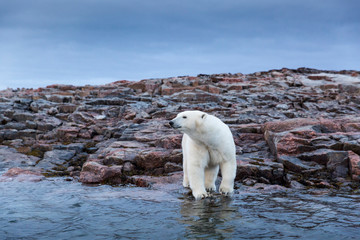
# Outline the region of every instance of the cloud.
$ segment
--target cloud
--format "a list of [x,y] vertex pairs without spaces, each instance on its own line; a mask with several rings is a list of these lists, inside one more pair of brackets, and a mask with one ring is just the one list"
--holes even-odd
[[240,72],[246,73],[273,68],[304,66],[336,70],[350,68],[358,68],[359,62],[356,57],[360,52],[358,45],[360,41],[360,17],[357,13],[360,3],[356,1],[322,0],[317,1],[257,0],[250,1],[238,0],[217,1],[213,0],[184,1],[164,0],[145,1],[137,0],[104,0],[100,2],[95,0],[36,0],[30,1],[20,0],[0,1],[0,88],[8,87],[36,87],[54,83],[87,84],[98,84],[120,79],[136,79],[182,75],[194,75],[199,73]]

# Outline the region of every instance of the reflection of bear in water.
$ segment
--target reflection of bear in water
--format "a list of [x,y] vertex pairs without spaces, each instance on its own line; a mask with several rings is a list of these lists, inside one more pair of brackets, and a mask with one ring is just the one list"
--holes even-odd
[[170,125],[174,128],[179,130],[184,133],[182,142],[183,154],[183,164],[184,178],[183,183],[184,187],[190,187],[193,195],[197,200],[208,196],[206,190],[211,191],[216,191],[215,181],[217,177],[220,165],[222,180],[219,190],[223,195],[231,195],[234,190],[234,181],[236,174],[236,153],[235,146],[232,134],[228,126],[216,117],[200,111],[186,111],[178,114],[176,118],[170,121]]
[[185,200],[181,206],[180,213],[182,217],[180,222],[187,225],[187,229],[185,238],[192,239],[200,236],[205,239],[224,239],[231,238],[236,230],[236,223],[235,219],[240,219],[240,214],[238,208],[232,204],[232,199],[220,197],[221,198],[210,198],[200,201],[193,201]]

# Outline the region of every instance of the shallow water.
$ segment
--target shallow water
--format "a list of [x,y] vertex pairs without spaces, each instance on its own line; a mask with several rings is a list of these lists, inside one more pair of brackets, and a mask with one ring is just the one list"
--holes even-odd
[[217,195],[212,198],[199,201],[195,201],[182,190],[169,191],[131,187],[87,186],[77,182],[69,182],[62,178],[53,178],[38,183],[26,182],[0,182],[0,239],[161,239],[260,239],[359,239],[360,231],[360,195],[323,192],[312,193],[295,191],[255,192],[242,190],[231,199]]

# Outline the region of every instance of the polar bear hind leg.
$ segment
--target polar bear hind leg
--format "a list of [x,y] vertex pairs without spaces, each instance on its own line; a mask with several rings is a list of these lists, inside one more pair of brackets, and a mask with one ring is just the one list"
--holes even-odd
[[234,191],[234,180],[236,176],[236,161],[226,161],[221,163],[221,171],[222,179],[219,190],[221,194],[226,195],[232,195]]
[[205,170],[205,187],[208,192],[214,192],[216,191],[216,187],[215,182],[216,181],[219,169],[219,165],[213,165],[215,166],[206,167]]

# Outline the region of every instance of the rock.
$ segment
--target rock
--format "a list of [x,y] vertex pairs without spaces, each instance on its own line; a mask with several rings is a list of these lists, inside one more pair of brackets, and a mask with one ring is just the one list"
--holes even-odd
[[22,167],[33,167],[39,159],[38,157],[30,156],[28,156],[24,154],[18,153],[15,149],[9,148],[10,147],[0,145],[0,170],[7,168]]
[[45,115],[38,115],[34,122],[35,125],[37,130],[45,132],[50,131],[62,125],[62,121],[55,117],[49,117]]
[[220,97],[215,94],[212,94],[197,90],[198,91],[191,92],[193,91],[187,91],[175,93],[171,95],[174,100],[178,101],[191,103],[192,102],[202,102],[200,103],[207,102],[218,102],[220,101]]
[[347,94],[356,95],[360,94],[360,87],[359,85],[347,84],[339,84],[339,92],[342,93]]
[[58,114],[59,112],[59,111],[58,107],[51,107],[51,108],[47,110],[47,114],[53,116]]
[[169,173],[173,172],[182,171],[183,169],[181,165],[174,163],[170,162],[166,162],[164,166],[164,169],[165,173]]
[[237,171],[236,180],[245,181],[243,180],[249,178],[253,179],[257,179],[260,181],[264,182],[264,178],[265,179],[267,179],[265,181],[271,183],[282,183],[283,179],[283,170],[281,167],[280,169],[275,167],[265,166],[250,164],[244,164],[240,162],[238,162],[237,167]]
[[345,151],[336,151],[328,149],[320,149],[312,152],[308,152],[298,155],[298,157],[302,160],[308,161],[312,161],[322,165],[327,165],[329,161],[336,159],[342,159],[345,157],[347,157],[347,152]]
[[80,174],[80,182],[85,183],[91,184],[100,183],[104,183],[115,184],[126,183],[126,178],[122,173],[122,166],[114,166],[110,167],[102,165],[96,162],[88,162],[83,165],[83,166],[82,170]]
[[[134,163],[135,161],[135,159],[138,155],[139,149],[115,148],[117,149],[108,149],[112,152],[107,153],[103,161],[104,164],[109,165],[113,165],[113,164],[117,165],[121,165],[125,163],[125,162],[129,162]],[[109,150],[104,150],[107,151]]]
[[51,151],[45,152],[43,159],[36,164],[36,167],[39,168],[43,169],[45,171],[59,170],[63,170],[67,169],[68,165],[68,161],[70,161],[75,155],[75,151],[73,150],[53,150]]
[[24,122],[28,120],[34,120],[36,116],[33,114],[25,112],[15,112],[12,117],[12,119],[18,122]]
[[306,187],[302,184],[298,182],[293,180],[293,181],[290,182],[290,188],[297,189],[301,189],[299,190],[306,189]]
[[323,169],[323,166],[320,165],[314,162],[308,162],[302,161],[299,159],[298,158],[285,155],[280,155],[282,156],[279,156],[278,160],[283,163],[285,169],[297,173],[304,173],[315,172]]
[[349,168],[352,180],[354,180],[360,182],[360,156],[351,151],[348,151],[349,161]]
[[325,181],[322,181],[316,184],[316,186],[320,188],[332,188],[333,187],[329,182]]
[[282,110],[288,110],[289,108],[290,107],[286,104],[280,104],[276,105],[276,108]]
[[348,175],[349,171],[348,166],[349,166],[348,153],[344,151],[345,152],[339,152],[334,152],[329,156],[329,160],[327,164],[327,169],[331,172],[332,176],[332,178],[343,177],[341,178],[346,178]]
[[247,186],[253,186],[258,182],[254,179],[250,178],[244,178],[246,179],[242,180],[243,184]]
[[[30,108],[33,112],[37,113],[43,111],[47,109],[49,109],[54,106],[54,103],[47,101],[43,99],[39,99],[34,101],[30,104]],[[53,115],[55,115],[54,113]]]
[[146,149],[148,150],[144,150],[137,155],[135,159],[135,165],[141,169],[146,170],[144,171],[149,171],[153,170],[157,168],[164,167],[164,166],[167,161],[169,154],[170,156],[171,150],[157,149]]
[[131,173],[135,171],[135,165],[129,162],[125,162],[123,166],[123,172],[131,175]]
[[[345,179],[352,179],[359,182],[358,159],[360,152],[360,114],[359,71],[325,71],[307,68],[274,70],[249,74],[203,74],[193,77],[186,76],[160,79],[147,79],[136,82],[132,81],[121,81],[99,86],[90,86],[52,85],[45,88],[8,90],[0,91],[0,168],[23,167],[24,169],[33,168],[37,163],[46,169],[48,176],[61,175],[72,176],[76,179],[80,174],[84,182],[109,183],[130,183],[143,186],[154,186],[153,178],[145,175],[157,175],[160,182],[174,171],[181,171],[182,160],[181,143],[182,135],[168,127],[168,123],[177,113],[186,110],[201,110],[214,114],[228,124],[234,136],[238,163],[237,181],[266,188],[271,184],[278,184],[302,188],[301,184],[312,187],[338,187],[345,184]],[[294,178],[285,178],[292,173]]]
[[38,182],[44,180],[45,178],[40,172],[32,170],[27,170],[20,168],[15,167],[10,169],[0,177],[0,182],[5,181],[18,181],[22,182],[25,181],[34,182]]
[[57,136],[60,140],[65,141],[69,141],[73,139],[77,138],[78,134],[79,134],[80,130],[78,127],[66,126],[61,126],[61,127],[57,129]]
[[302,153],[302,152],[315,150],[311,143],[310,139],[316,136],[316,133],[312,129],[308,128],[301,128],[301,130],[297,128],[297,132],[293,132],[287,131],[279,133],[269,132],[271,131],[266,131],[264,135],[266,140],[269,145],[271,152],[276,156],[286,154],[290,154],[290,155]]

